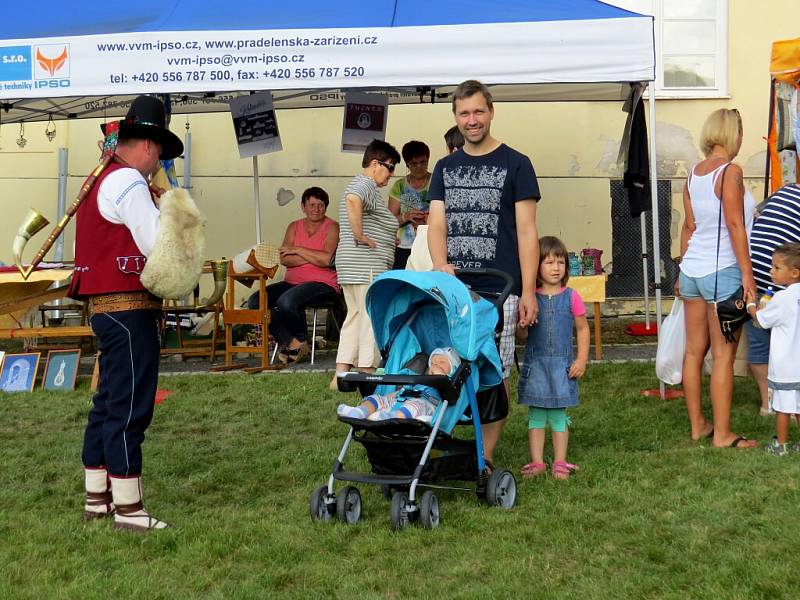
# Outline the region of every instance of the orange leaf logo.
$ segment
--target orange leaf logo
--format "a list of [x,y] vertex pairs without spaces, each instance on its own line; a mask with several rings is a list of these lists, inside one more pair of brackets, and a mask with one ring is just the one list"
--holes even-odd
[[56,71],[63,67],[67,60],[68,54],[65,46],[62,52],[58,57],[51,58],[44,56],[39,48],[37,48],[36,55],[36,59],[42,69],[48,72],[52,76],[54,76]]

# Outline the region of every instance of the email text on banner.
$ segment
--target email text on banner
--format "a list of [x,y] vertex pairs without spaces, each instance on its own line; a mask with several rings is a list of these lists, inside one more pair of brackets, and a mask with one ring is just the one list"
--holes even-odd
[[[263,37],[243,39],[174,40],[162,40],[112,43],[108,42],[95,44],[98,53],[127,54],[153,54],[162,55],[165,70],[151,70],[139,72],[124,72],[108,73],[109,83],[120,84],[128,83],[219,82],[270,80],[306,80],[338,78],[356,79],[367,76],[366,66],[355,64],[330,65],[330,54],[317,56],[296,52],[296,48],[374,46],[379,45],[379,37],[375,35],[350,35],[302,36],[296,35],[287,37]],[[326,63],[322,65],[312,65],[316,60]],[[269,49],[255,53],[246,52],[260,49]],[[195,51],[190,54],[179,54],[188,51]]]

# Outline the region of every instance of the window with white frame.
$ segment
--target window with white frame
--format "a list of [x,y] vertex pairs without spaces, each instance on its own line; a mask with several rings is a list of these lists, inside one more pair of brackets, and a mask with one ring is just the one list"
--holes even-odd
[[610,0],[610,4],[636,12],[655,16],[656,52],[656,78],[655,87],[657,97],[688,98],[719,97],[727,96],[727,58],[728,0]]

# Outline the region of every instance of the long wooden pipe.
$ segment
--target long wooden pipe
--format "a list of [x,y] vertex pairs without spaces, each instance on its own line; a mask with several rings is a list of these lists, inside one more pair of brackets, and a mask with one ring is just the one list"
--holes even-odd
[[23,233],[24,225],[14,240],[13,247],[15,264],[22,276],[23,280],[27,280],[31,273],[42,260],[61,234],[84,200],[94,185],[97,179],[104,171],[112,161],[114,157],[114,153],[106,153],[102,157],[100,162],[84,182],[77,197],[69,207],[64,215],[52,231],[32,260],[27,268],[23,267],[21,256],[25,245],[30,236],[47,224],[46,218],[36,230],[27,234]]

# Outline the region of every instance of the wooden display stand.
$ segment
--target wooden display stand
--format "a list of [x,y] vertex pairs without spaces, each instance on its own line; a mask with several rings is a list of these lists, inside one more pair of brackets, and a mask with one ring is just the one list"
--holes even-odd
[[[199,292],[199,285],[193,290],[193,306],[183,306],[175,305],[174,301],[165,301],[163,309],[165,317],[170,314],[175,315],[176,325],[177,348],[161,348],[161,356],[179,354],[185,361],[187,357],[198,356],[208,356],[212,364],[216,359],[218,342],[219,324],[219,319],[223,312],[223,304],[222,300],[211,306],[200,307]],[[206,314],[213,313],[213,327],[211,339],[187,340],[183,339],[183,329],[181,325],[181,315],[190,314]],[[212,273],[210,265],[206,264],[203,269],[203,273]]]
[[[268,327],[270,320],[270,312],[267,307],[267,299],[266,284],[267,280],[272,278],[277,270],[277,266],[265,269],[259,265],[251,271],[243,273],[235,272],[231,263],[228,268],[228,286],[223,314],[225,333],[225,365],[213,367],[209,371],[217,372],[241,369],[248,373],[257,373],[266,370],[276,370],[284,368],[284,365],[270,365]],[[256,282],[258,286],[259,302],[259,309],[243,309],[235,307],[235,285],[236,281],[249,282]],[[253,325],[260,325],[262,329],[262,340],[259,346],[234,346],[233,341],[233,326],[238,324]],[[256,367],[249,367],[244,363],[233,363],[233,355],[240,353],[261,355],[261,364]],[[252,264],[257,262],[248,260]]]
[[[223,311],[222,306],[222,300],[212,307],[202,308],[191,306],[164,305],[163,310],[165,317],[170,314],[175,315],[176,325],[177,347],[173,348],[161,348],[161,356],[180,354],[184,361],[187,357],[200,356],[208,356],[212,363],[216,360],[219,325],[219,318]],[[181,315],[188,314],[203,314],[213,311],[213,327],[211,341],[203,339],[193,340],[187,340],[183,338],[183,329],[180,322]]]

